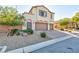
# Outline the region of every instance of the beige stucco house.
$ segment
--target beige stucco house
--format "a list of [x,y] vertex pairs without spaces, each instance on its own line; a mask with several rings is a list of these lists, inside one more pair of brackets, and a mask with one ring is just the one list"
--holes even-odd
[[32,6],[31,10],[27,13],[28,12],[24,12],[23,14],[25,17],[25,21],[24,19],[25,25],[24,23],[23,29],[32,28],[30,29],[37,30],[52,30],[53,28],[54,16],[54,12],[51,12],[49,9],[42,5],[38,5],[40,6]]

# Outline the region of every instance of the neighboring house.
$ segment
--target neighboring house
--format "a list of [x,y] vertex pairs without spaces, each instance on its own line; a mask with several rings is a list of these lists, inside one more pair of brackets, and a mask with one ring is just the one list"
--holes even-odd
[[56,13],[50,11],[49,9],[42,5],[38,6],[32,6],[31,10],[27,13],[28,12],[24,12],[23,14],[25,17],[25,21],[24,19],[25,25],[24,23],[23,29],[32,28],[30,29],[37,30],[53,30],[54,14]]
[[68,29],[72,29],[76,28],[76,24],[75,23],[70,21],[66,26],[66,27],[60,25],[59,21],[54,21],[54,23],[53,28],[56,29],[63,29],[61,28]]
[[56,29],[60,29],[61,27],[60,23],[58,22],[60,21],[54,21],[53,28]]

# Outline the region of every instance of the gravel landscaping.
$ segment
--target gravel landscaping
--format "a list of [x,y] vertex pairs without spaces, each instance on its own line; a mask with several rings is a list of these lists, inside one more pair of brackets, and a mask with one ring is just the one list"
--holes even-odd
[[0,45],[2,46],[6,45],[8,47],[7,50],[7,51],[19,48],[23,47],[37,43],[45,41],[51,39],[47,37],[48,38],[41,38],[40,36],[36,35],[28,35],[27,37],[25,36],[21,37],[23,36],[16,36],[8,37],[4,36],[6,37],[1,37],[0,40]]

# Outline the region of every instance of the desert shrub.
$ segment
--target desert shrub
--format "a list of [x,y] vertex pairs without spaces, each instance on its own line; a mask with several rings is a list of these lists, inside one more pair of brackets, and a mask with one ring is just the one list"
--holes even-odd
[[29,34],[33,34],[33,30],[31,29],[27,29],[27,33]]
[[16,35],[19,36],[20,34],[19,30],[18,32],[17,30]]
[[62,28],[59,30],[64,31],[64,29]]
[[23,32],[27,33],[27,29],[25,30],[21,30],[21,32]]
[[12,29],[9,34],[11,35],[9,36],[12,36],[16,34],[18,30],[19,29]]
[[33,30],[31,29],[25,29],[27,30],[22,30],[22,32],[24,32],[28,34],[33,34]]
[[43,38],[47,37],[46,36],[46,34],[47,33],[44,32],[40,33],[40,36]]
[[75,28],[78,30],[79,30],[79,28]]

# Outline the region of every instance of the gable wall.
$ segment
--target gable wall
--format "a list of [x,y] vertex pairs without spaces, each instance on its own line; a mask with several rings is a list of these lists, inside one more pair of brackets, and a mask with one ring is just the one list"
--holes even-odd
[[[51,18],[52,13],[50,13],[46,8],[42,7],[37,7],[37,20],[49,21],[53,20],[52,21],[54,20],[52,19]],[[39,16],[39,10],[42,10],[47,12],[47,17],[43,17]]]

